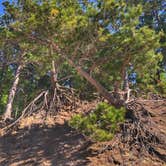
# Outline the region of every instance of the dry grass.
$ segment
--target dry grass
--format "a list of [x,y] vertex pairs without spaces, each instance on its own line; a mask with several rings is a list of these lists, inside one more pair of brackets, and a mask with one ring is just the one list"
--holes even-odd
[[50,115],[46,115],[44,116],[40,113],[36,114],[32,116],[29,116],[25,118],[21,119],[21,122],[20,120],[18,127],[19,125],[19,129],[28,128],[30,129],[33,125],[41,125],[41,126],[45,125],[49,127],[51,127],[55,125],[56,124],[55,117]]

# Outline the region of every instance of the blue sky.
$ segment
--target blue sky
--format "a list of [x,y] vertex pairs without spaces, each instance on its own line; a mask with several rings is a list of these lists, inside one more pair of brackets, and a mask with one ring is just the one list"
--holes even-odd
[[[6,1],[7,0],[0,0],[0,15],[4,14],[3,13],[3,7],[2,3]],[[14,0],[9,0],[7,1],[12,2]]]
[[[7,0],[0,0],[0,15],[4,14],[3,13],[3,7],[2,3],[6,1]],[[95,0],[88,0],[91,2],[95,2]],[[7,1],[12,2],[14,0],[9,0]]]
[[2,3],[6,0],[0,0],[0,15],[3,14],[3,6]]

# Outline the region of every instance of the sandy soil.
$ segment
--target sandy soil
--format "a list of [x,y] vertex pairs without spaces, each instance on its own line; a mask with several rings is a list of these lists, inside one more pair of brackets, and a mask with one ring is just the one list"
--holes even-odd
[[[135,151],[135,155],[131,150],[124,147],[123,151],[119,151],[118,147],[111,148],[112,144],[116,142],[116,138],[110,142],[100,143],[92,143],[86,140],[83,136],[72,129],[65,123],[71,116],[71,112],[61,112],[56,118],[52,119],[51,118],[45,119],[45,123],[43,123],[43,117],[38,115],[34,118],[23,119],[19,126],[11,132],[6,135],[0,137],[0,166],[87,166],[85,165],[94,166],[101,166],[124,165],[131,165],[162,166],[166,165],[166,149],[165,144],[156,145],[155,149],[157,153],[147,156]],[[152,102],[142,101],[142,102],[151,115],[152,120],[156,129],[155,129],[157,134],[159,133],[163,140],[166,140],[166,102]],[[96,103],[84,106],[84,110],[91,109],[95,107]],[[104,147],[110,147],[103,151]],[[80,108],[76,112],[82,111]],[[121,147],[125,146],[122,143]]]

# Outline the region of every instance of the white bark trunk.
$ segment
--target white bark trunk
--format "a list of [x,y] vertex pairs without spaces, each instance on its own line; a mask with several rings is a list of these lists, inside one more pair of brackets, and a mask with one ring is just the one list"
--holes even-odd
[[58,78],[58,73],[56,68],[55,65],[56,67],[55,62],[53,59],[52,64],[52,75],[54,83],[56,83]]
[[23,65],[19,65],[17,69],[14,81],[11,89],[10,90],[9,94],[8,101],[5,113],[4,114],[4,120],[9,119],[13,118],[12,117],[11,113],[12,115],[12,109],[13,103],[15,96],[16,92],[20,77],[20,73],[23,67]]
[[130,100],[130,96],[131,88],[130,90],[129,86],[128,73],[126,69],[123,82],[123,89],[126,95],[126,98],[125,101],[126,99],[125,103],[129,102]]

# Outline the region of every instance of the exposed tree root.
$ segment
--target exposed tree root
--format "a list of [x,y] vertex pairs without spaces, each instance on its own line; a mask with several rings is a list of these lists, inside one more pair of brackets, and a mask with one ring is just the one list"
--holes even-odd
[[48,111],[56,114],[59,111],[67,109],[70,110],[74,110],[72,109],[76,108],[76,103],[80,101],[79,100],[74,91],[74,89],[65,87],[66,86],[61,86],[58,84],[57,83],[55,90],[54,88],[54,92],[47,95],[47,97],[45,97],[45,109]]
[[56,115],[59,111],[64,110],[72,110],[76,108],[76,106],[79,102],[79,101],[74,92],[74,89],[58,85],[54,90],[53,92],[52,92],[48,90],[42,92],[30,102],[27,106],[22,112],[21,116],[13,122],[1,129],[0,128],[0,133],[3,134],[9,132],[21,119],[31,115],[35,112],[40,112],[41,110],[45,110],[46,112],[46,117],[48,113],[49,114]]
[[[142,156],[143,157],[147,157],[152,158],[161,162],[166,162],[166,154],[162,154],[158,151],[156,147],[161,147],[161,149],[166,146],[166,141],[164,140],[164,136],[160,135],[158,128],[154,122],[152,121],[151,116],[147,110],[145,110],[142,104],[135,101],[132,101],[128,106],[128,110],[126,116],[126,122],[120,126],[120,130],[111,142],[105,143],[99,148],[98,149],[96,153],[101,154],[107,151],[113,152],[111,153],[113,154],[109,157],[112,164],[123,165],[129,164],[133,165],[141,162],[138,160],[143,160]],[[118,152],[118,153],[121,157],[120,161],[116,160],[114,154]]]

